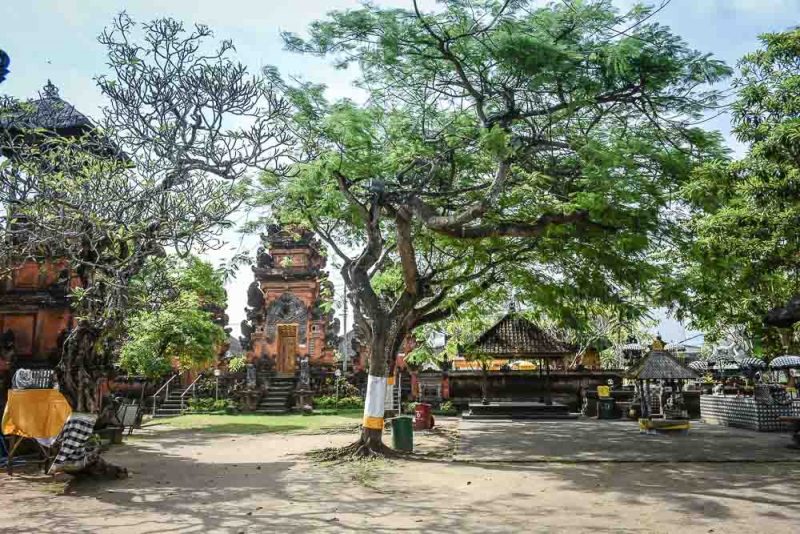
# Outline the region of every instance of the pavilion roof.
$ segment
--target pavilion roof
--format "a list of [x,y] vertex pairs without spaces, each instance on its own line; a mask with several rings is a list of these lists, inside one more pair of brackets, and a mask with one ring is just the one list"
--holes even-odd
[[555,358],[576,353],[576,348],[551,336],[527,319],[513,313],[509,313],[479,337],[475,344],[474,352],[504,358],[528,357],[533,358]]
[[629,378],[643,380],[695,379],[699,377],[698,373],[684,365],[667,351],[651,351],[633,368],[628,373]]
[[87,130],[93,128],[91,120],[76,109],[73,105],[60,98],[57,88],[49,80],[40,93],[39,98],[26,102],[19,111],[12,112],[0,117],[0,129],[19,130],[26,130],[38,128],[64,133],[78,133],[82,130]]

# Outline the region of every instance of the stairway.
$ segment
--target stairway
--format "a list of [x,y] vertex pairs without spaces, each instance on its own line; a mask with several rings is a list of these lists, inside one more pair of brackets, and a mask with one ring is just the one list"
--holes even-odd
[[295,376],[277,374],[272,377],[267,393],[261,399],[255,412],[261,414],[273,415],[286,414],[289,410],[289,402],[295,387]]
[[[182,414],[181,407],[181,394],[183,394],[185,390],[184,388],[178,388],[174,389],[170,389],[168,397],[156,407],[154,418],[174,417]],[[190,396],[188,393],[184,400],[188,403]]]

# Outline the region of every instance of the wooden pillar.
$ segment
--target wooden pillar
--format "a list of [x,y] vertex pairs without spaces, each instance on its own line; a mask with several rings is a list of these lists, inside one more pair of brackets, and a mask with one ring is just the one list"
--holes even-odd
[[545,394],[546,396],[545,401],[547,405],[552,405],[553,401],[552,400],[552,391],[550,379],[550,360],[546,358],[546,387]]
[[540,403],[545,403],[546,387],[543,371],[544,361],[542,358],[538,359],[538,364],[539,384],[541,388],[541,393],[539,399]]

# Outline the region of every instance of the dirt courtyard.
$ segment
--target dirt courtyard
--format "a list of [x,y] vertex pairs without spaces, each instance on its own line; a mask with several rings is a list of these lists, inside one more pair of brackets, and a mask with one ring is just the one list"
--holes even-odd
[[[313,462],[304,454],[306,450],[351,442],[353,431],[243,435],[207,433],[161,426],[144,432],[109,452],[107,458],[130,469],[131,478],[121,481],[83,482],[69,485],[31,472],[8,477],[0,473],[0,532],[295,532],[380,531],[439,532],[725,532],[796,532],[800,519],[800,462],[690,463],[549,462],[535,463],[471,462],[452,461],[452,454],[423,454],[423,459],[334,464]],[[422,452],[442,451],[457,441],[457,420],[445,422],[446,432],[415,435]]]

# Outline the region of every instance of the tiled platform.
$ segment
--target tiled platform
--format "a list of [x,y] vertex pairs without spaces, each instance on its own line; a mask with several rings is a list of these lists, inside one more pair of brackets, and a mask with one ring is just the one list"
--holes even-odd
[[770,405],[758,402],[751,397],[703,395],[700,398],[701,418],[710,424],[734,427],[765,432],[788,431],[788,425],[780,422],[778,417],[785,416],[800,416],[800,403],[794,403],[786,405]]

